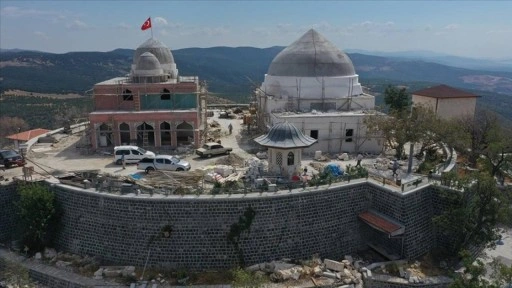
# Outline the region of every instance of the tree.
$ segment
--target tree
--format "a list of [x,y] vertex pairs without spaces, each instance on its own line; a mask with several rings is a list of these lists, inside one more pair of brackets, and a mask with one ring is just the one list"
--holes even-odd
[[18,186],[18,190],[20,197],[19,201],[16,203],[19,211],[22,241],[24,246],[28,247],[30,253],[34,253],[43,249],[46,245],[50,244],[51,237],[50,229],[57,219],[56,214],[56,204],[54,194],[46,187],[37,183],[29,183]]
[[12,117],[2,116],[4,117],[0,117],[0,146],[4,145],[10,141],[10,140],[5,139],[5,137],[14,134],[28,130],[29,126],[28,125],[22,118],[16,117]]
[[410,107],[410,99],[409,95],[406,91],[406,88],[400,88],[400,89],[395,86],[388,85],[385,90],[384,94],[384,98],[385,104],[389,106],[390,111],[403,111]]
[[[458,275],[454,278],[454,282],[450,284],[449,288],[497,288],[508,287],[512,282],[512,266],[509,267],[495,258],[488,266],[480,259],[473,260],[471,256],[467,251],[463,251],[461,254],[464,272]],[[487,270],[486,266],[490,267],[492,271],[490,279],[485,278]]]
[[501,238],[497,224],[504,220],[503,218],[511,208],[510,203],[504,192],[497,188],[494,179],[486,174],[480,173],[476,173],[470,177],[470,181],[465,182],[463,192],[449,191],[444,191],[443,195],[445,203],[451,203],[451,207],[442,214],[433,218],[434,225],[439,229],[439,233],[443,234],[451,239],[454,247],[450,251],[454,253],[459,253],[464,250],[469,250],[474,247],[494,247],[496,241]]
[[450,126],[450,130],[451,132],[446,139],[447,143],[458,151],[467,156],[470,167],[477,167],[477,161],[483,153],[483,152],[488,146],[491,140],[490,137],[499,126],[499,122],[494,114],[484,111],[473,117],[469,115],[452,120]]
[[488,144],[483,150],[481,159],[482,165],[491,176],[499,176],[498,178],[504,180],[505,173],[502,171],[507,169],[512,163],[512,142],[511,131],[507,131],[497,123],[496,123],[491,131],[487,131]]
[[438,123],[431,109],[421,106],[417,106],[410,112],[406,110],[392,110],[389,115],[377,114],[373,114],[365,118],[364,122],[370,135],[380,134],[385,140],[388,146],[396,151],[395,157],[402,160],[405,156],[404,147],[407,142],[418,142],[424,139],[431,138],[435,131]]

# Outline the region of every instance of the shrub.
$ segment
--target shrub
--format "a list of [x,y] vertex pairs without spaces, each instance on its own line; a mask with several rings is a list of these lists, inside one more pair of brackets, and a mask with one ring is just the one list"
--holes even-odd
[[34,183],[19,185],[18,190],[20,198],[16,204],[20,218],[20,224],[21,240],[24,246],[26,246],[30,254],[40,251],[51,243],[51,230],[56,227],[55,222],[57,220],[56,213],[56,204],[54,194],[41,184]]
[[264,277],[259,274],[252,273],[245,270],[239,267],[236,268],[235,268],[231,271],[232,277],[232,287],[239,288],[255,288],[262,287],[262,286],[265,282],[265,281]]

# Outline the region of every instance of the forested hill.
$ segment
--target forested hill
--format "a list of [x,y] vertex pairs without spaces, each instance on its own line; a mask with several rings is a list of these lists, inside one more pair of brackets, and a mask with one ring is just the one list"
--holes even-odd
[[[134,49],[118,49],[108,52],[73,52],[62,54],[56,54],[33,51],[0,51],[0,91],[15,89],[27,91],[51,93],[67,93],[72,92],[82,94],[96,83],[110,78],[128,74],[131,65]],[[494,72],[465,69],[417,60],[373,56],[357,53],[348,54],[353,62],[363,84],[374,88],[377,82],[380,88],[384,83],[399,84],[420,88],[417,84],[422,82],[425,86],[440,83],[469,90],[479,95],[486,95],[479,100],[499,109],[512,111],[512,86],[512,72]],[[261,83],[271,61],[284,47],[257,48],[249,47],[214,47],[210,48],[191,48],[172,50],[180,75],[198,75],[200,79],[208,81],[210,91],[220,93],[225,97],[237,101],[248,101],[248,96],[255,85]]]

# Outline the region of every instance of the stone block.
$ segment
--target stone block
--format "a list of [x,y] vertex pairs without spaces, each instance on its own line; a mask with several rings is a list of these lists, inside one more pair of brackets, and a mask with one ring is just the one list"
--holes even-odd
[[245,270],[251,272],[255,272],[260,270],[260,264],[256,264],[245,268]]
[[343,263],[328,259],[325,259],[324,262],[325,268],[331,270],[338,272],[343,272],[345,266]]
[[350,264],[352,264],[354,260],[353,261],[353,257],[349,255],[345,255],[344,257],[344,261],[345,260],[349,261]]
[[323,271],[322,276],[333,279],[337,279],[336,273],[325,271]]
[[121,273],[123,277],[127,277],[131,275],[131,274],[135,272],[135,267],[133,266],[126,266],[122,271]]

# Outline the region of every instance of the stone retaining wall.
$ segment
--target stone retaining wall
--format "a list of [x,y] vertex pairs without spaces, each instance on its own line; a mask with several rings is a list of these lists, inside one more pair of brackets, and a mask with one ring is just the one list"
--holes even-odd
[[[81,255],[99,256],[106,264],[143,266],[147,260],[149,266],[194,270],[231,268],[237,264],[237,254],[227,238],[230,229],[249,206],[257,213],[249,231],[242,234],[240,245],[247,265],[283,258],[308,258],[317,252],[321,257],[340,258],[366,248],[367,240],[376,240],[388,249],[407,258],[414,258],[425,253],[434,246],[436,241],[431,222],[434,211],[432,205],[433,188],[426,186],[404,193],[391,190],[369,181],[362,180],[336,186],[322,187],[315,191],[305,191],[298,189],[291,192],[221,195],[151,197],[107,194],[54,183],[51,188],[55,193],[63,213],[55,242],[57,249]],[[372,229],[357,218],[360,213],[370,208],[394,218],[406,225],[404,238],[390,239],[387,235]],[[14,211],[9,199],[14,199],[15,190],[0,188],[0,198],[4,206]],[[1,213],[0,222],[10,228],[15,221],[11,214]],[[172,229],[169,238],[163,237],[162,229]]]
[[17,186],[15,182],[11,182],[7,184],[0,184],[0,242],[6,243],[11,240],[15,239],[15,235],[17,226],[18,218],[16,206],[14,204],[19,198],[18,194],[16,191]]

